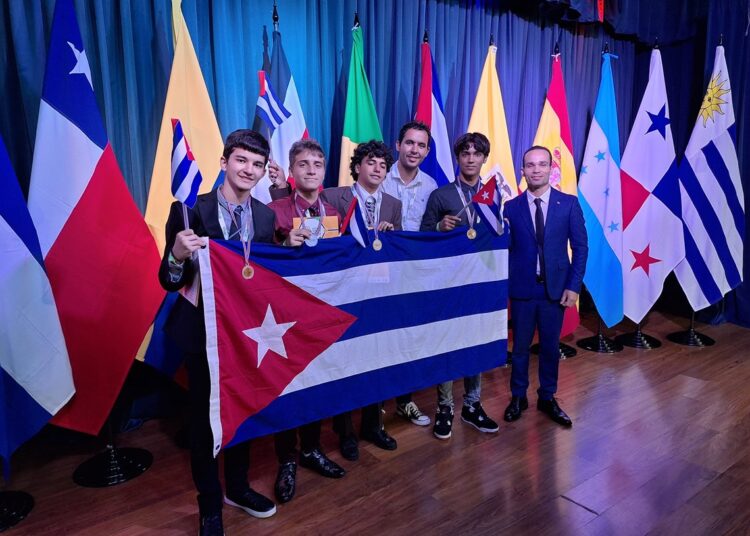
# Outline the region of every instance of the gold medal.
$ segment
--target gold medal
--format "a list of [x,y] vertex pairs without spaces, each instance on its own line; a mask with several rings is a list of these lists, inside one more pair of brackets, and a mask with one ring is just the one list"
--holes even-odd
[[373,249],[376,251],[380,251],[382,248],[382,244],[381,240],[376,238],[373,242],[372,245]]
[[474,228],[469,228],[469,229],[466,234],[469,239],[475,239],[477,234]]
[[247,264],[243,267],[242,272],[242,276],[246,279],[251,279],[254,275],[254,269],[248,264]]

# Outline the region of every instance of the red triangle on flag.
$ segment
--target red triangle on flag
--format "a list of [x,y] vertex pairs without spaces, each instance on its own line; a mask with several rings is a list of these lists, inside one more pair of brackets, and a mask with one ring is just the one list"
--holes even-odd
[[635,180],[623,170],[621,170],[621,186],[622,204],[623,230],[627,228],[630,223],[646,201],[650,193],[642,184]]
[[210,252],[216,324],[216,342],[219,360],[221,420],[223,431],[222,445],[226,445],[233,437],[238,427],[246,420],[263,409],[279,396],[289,383],[326,349],[339,339],[356,318],[350,314],[326,303],[267,269],[253,263],[254,276],[246,280],[241,273],[245,262],[241,255],[212,242]]
[[479,189],[479,191],[473,196],[472,201],[478,203],[487,205],[491,205],[494,201],[494,194],[497,188],[497,181],[495,176],[493,175],[491,179]]

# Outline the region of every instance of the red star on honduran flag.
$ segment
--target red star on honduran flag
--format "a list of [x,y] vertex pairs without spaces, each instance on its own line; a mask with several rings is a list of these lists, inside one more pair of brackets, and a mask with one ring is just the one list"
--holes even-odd
[[201,263],[201,281],[204,295],[212,293],[214,307],[205,306],[207,349],[211,379],[210,411],[215,454],[230,442],[243,422],[269,405],[308,364],[341,337],[357,318],[324,302],[261,266],[253,264],[254,276],[245,280],[242,274],[244,263],[242,256],[212,241],[209,248],[210,263]]

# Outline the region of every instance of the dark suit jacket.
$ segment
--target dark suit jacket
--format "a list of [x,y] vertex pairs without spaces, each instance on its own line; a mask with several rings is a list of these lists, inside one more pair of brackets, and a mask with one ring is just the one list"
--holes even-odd
[[[588,254],[587,235],[583,215],[577,197],[562,193],[552,187],[545,224],[544,242],[545,276],[548,297],[552,300],[559,300],[566,289],[580,293]],[[529,299],[536,281],[537,247],[535,232],[528,205],[527,191],[504,204],[504,215],[510,226],[509,261],[509,298]],[[568,242],[572,251],[572,262],[568,255]]]
[[[203,314],[202,300],[196,308],[180,295],[165,324],[164,330],[177,344],[185,352],[197,353],[205,350],[205,330]],[[195,267],[189,260],[185,264],[181,278],[176,282],[172,282],[169,275],[168,256],[175,242],[176,234],[184,229],[181,202],[173,202],[166,226],[166,244],[159,270],[159,282],[168,291],[178,291],[196,276]],[[199,196],[193,209],[188,209],[188,216],[190,227],[198,235],[218,239],[224,238],[219,222],[218,199],[216,190]],[[253,198],[251,202],[254,228],[253,242],[273,243],[275,216],[272,210],[262,203]]]
[[[322,199],[336,208],[342,220],[344,219],[353,200],[354,196],[350,187],[333,187],[322,190],[321,195]],[[380,209],[380,221],[385,221],[393,224],[395,230],[401,230],[401,225],[402,205],[401,201],[383,191]]]
[[[437,225],[445,215],[455,215],[461,211],[464,206],[454,183],[449,183],[431,192],[420,227],[420,231],[437,231]],[[470,226],[466,209],[460,216],[460,226]],[[467,197],[467,201],[470,201],[471,197]],[[473,206],[469,209],[474,210]]]

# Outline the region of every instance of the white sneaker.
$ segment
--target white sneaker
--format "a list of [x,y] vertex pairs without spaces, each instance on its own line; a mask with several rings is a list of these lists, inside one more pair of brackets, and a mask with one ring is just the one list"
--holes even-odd
[[429,417],[421,412],[413,401],[412,401],[404,405],[397,405],[396,414],[399,416],[411,421],[414,424],[420,426],[428,426],[431,422]]

